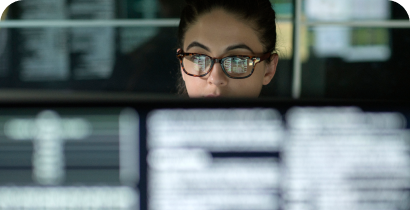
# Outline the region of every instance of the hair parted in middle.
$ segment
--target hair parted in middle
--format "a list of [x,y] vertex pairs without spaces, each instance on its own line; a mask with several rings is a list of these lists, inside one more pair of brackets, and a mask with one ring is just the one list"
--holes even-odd
[[272,7],[270,0],[186,0],[186,5],[182,12],[179,26],[178,35],[179,47],[183,49],[183,43],[185,36],[185,34],[194,23],[203,15],[211,12],[215,9],[221,9],[234,15],[240,20],[248,21],[253,29],[257,32],[259,38],[265,49],[265,52],[271,52],[275,51],[277,38],[276,31],[276,14]]

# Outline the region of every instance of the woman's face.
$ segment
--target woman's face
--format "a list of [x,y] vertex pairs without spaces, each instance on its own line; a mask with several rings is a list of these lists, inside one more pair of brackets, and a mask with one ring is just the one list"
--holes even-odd
[[[185,35],[184,45],[184,52],[205,54],[211,57],[218,58],[235,55],[262,56],[264,52],[264,48],[258,37],[256,32],[249,23],[236,19],[234,15],[228,13],[221,9],[217,9],[209,13],[201,16],[196,23],[189,28]],[[224,73],[220,64],[215,63],[210,73],[204,77],[193,77],[185,74],[181,68],[182,73],[188,93],[190,97],[258,97],[260,93],[262,86],[269,84],[275,73],[278,59],[277,55],[273,55],[270,63],[264,61],[256,65],[254,73],[249,78],[243,79],[232,79],[227,77]]]

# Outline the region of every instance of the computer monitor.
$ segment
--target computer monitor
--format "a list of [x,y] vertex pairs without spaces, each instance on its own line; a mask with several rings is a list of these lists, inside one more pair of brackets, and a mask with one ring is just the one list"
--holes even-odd
[[2,102],[0,114],[0,208],[5,209],[31,208],[38,209],[147,209],[154,210],[177,209],[183,210],[194,209],[290,209],[409,209],[410,169],[408,120],[410,116],[409,102],[357,101],[301,101],[226,99],[207,100],[127,98],[118,101],[103,97],[86,100],[71,98],[60,100],[27,101],[23,103]]

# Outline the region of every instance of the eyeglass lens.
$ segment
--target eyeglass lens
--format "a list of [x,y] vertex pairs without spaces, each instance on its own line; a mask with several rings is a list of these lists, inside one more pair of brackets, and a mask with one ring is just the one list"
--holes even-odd
[[[227,57],[222,60],[222,65],[228,75],[232,77],[239,77],[237,78],[249,76],[252,72],[253,68],[253,62],[251,59],[244,57]],[[186,71],[190,74],[194,75],[199,76],[206,74],[210,70],[212,62],[211,58],[207,56],[203,55],[190,55],[184,57],[183,62],[184,67]]]

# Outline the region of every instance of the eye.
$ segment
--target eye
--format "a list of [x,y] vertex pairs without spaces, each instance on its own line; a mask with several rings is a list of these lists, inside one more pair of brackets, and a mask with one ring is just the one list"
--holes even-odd
[[203,62],[205,60],[205,56],[199,55],[194,55],[192,58],[195,63]]
[[207,65],[206,62],[206,56],[198,55],[194,55],[193,58],[193,62],[197,65],[198,69],[198,70],[203,71],[205,71]]
[[227,58],[224,63],[224,67],[228,74],[243,74],[247,72],[249,67],[249,59],[244,57],[229,57],[231,58]]
[[211,59],[208,57],[204,55],[199,55],[196,54],[192,55],[186,56],[183,62],[186,71],[187,71],[192,74],[196,75],[200,75],[206,73],[209,69],[211,63]]

